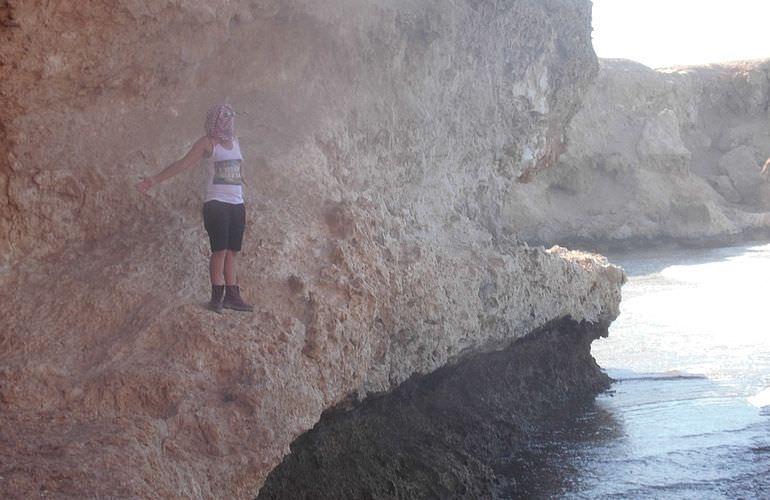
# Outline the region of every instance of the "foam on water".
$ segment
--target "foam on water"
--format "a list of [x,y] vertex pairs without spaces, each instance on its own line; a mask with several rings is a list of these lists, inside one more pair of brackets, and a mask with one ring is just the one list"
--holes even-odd
[[748,402],[754,406],[758,408],[770,408],[770,387],[753,396],[748,398]]

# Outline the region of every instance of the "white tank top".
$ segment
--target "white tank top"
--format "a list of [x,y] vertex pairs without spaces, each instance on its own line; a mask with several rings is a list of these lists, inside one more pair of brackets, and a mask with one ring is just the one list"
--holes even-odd
[[242,190],[243,180],[241,170],[241,165],[243,158],[239,146],[238,139],[233,139],[233,147],[229,150],[216,143],[213,148],[212,156],[204,160],[207,174],[207,180],[205,201],[217,200],[228,203],[239,204],[244,203]]

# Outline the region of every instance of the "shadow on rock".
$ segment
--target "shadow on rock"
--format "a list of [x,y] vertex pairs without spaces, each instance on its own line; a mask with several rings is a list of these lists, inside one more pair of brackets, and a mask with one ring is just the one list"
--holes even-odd
[[590,342],[601,333],[601,328],[565,318],[527,336],[502,351],[471,356],[426,376],[414,377],[391,394],[370,397],[355,408],[328,410],[313,430],[299,437],[291,446],[292,453],[270,475],[258,498],[272,499],[289,498],[494,498],[515,497],[529,493],[534,484],[526,477],[532,473],[531,467],[521,466],[533,439],[553,425],[548,418],[566,408],[585,407],[596,394],[609,386],[609,380],[590,355]]

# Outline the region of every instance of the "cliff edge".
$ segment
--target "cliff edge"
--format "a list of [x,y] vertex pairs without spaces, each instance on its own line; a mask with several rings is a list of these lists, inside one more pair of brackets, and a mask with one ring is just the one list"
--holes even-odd
[[538,177],[528,193],[539,198],[538,211],[522,218],[521,211],[513,210],[504,217],[514,221],[526,241],[586,246],[591,248],[624,247],[670,242],[694,244],[724,244],[752,237],[770,236],[770,176],[761,175],[761,167],[770,154],[770,62],[761,60],[655,70],[630,60],[600,60],[600,73],[586,95],[581,108],[568,127],[566,149],[557,166]]
[[[252,498],[295,440],[336,404],[395,389],[406,380],[482,352],[497,351],[549,323],[566,318],[602,333],[617,314],[622,272],[599,257],[521,246],[504,214],[531,175],[555,164],[563,147],[564,129],[597,69],[590,41],[590,2],[569,0],[481,1],[237,0],[48,2],[5,2],[0,10],[0,92],[4,100],[0,170],[0,282],[0,487],[5,497]],[[241,262],[241,286],[256,306],[254,314],[214,314],[201,307],[208,293],[207,242],[200,219],[202,177],[195,172],[169,180],[149,198],[135,191],[135,182],[180,157],[201,133],[204,110],[225,98],[241,113],[236,122],[245,161],[248,232]]]

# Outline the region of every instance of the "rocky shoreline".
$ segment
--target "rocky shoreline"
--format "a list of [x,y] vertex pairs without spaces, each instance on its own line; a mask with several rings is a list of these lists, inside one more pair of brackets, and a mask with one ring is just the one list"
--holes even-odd
[[[599,256],[534,244],[706,240],[770,227],[768,185],[756,182],[757,167],[768,154],[768,72],[764,62],[660,73],[627,61],[597,61],[591,45],[591,3],[587,0],[466,1],[173,0],[96,2],[86,11],[74,3],[33,0],[0,6],[0,93],[7,102],[0,126],[0,455],[0,491],[7,498],[59,497],[196,498],[253,498],[296,440],[299,466],[312,458],[300,443],[322,438],[306,433],[323,417],[331,428],[366,417],[402,429],[399,419],[428,419],[416,394],[448,412],[445,426],[414,428],[415,437],[449,445],[468,439],[461,461],[444,464],[454,473],[441,487],[485,491],[469,470],[489,479],[500,459],[493,435],[522,438],[537,416],[568,397],[594,394],[605,383],[588,353],[588,342],[618,316],[623,272]],[[208,292],[208,249],[200,218],[200,177],[180,175],[147,197],[133,189],[138,180],[179,158],[200,135],[207,107],[225,99],[235,107],[245,166],[248,230],[238,283],[255,306],[254,315],[214,315],[199,306]],[[385,495],[399,464],[373,452],[363,463],[385,460],[384,475],[368,485]],[[478,375],[462,402],[444,385],[466,375]],[[567,371],[539,374],[527,351],[546,366],[561,361]],[[403,417],[378,410],[389,397],[403,401]],[[503,426],[469,438],[461,433],[470,426],[482,429],[501,418]],[[346,414],[328,410],[350,400],[366,402]],[[497,385],[486,365],[504,367],[508,376]],[[333,458],[340,437],[329,437],[327,460]],[[488,408],[472,396],[486,384]],[[503,417],[509,404],[524,415]],[[402,484],[426,487],[418,476]]]
[[760,60],[654,70],[631,60],[600,60],[600,72],[586,94],[581,108],[568,126],[565,149],[556,167],[535,178],[522,192],[519,203],[512,203],[504,219],[512,221],[524,241],[594,249],[622,249],[679,242],[686,245],[734,244],[749,239],[764,239],[770,232],[770,177],[761,175],[761,167],[770,154],[770,61]]
[[642,250],[676,248],[715,248],[750,244],[754,243],[761,244],[770,242],[770,228],[749,228],[736,233],[721,234],[716,236],[691,238],[671,237],[628,238],[621,240],[614,240],[583,238],[567,239],[562,242],[564,246],[603,255],[624,253]]

